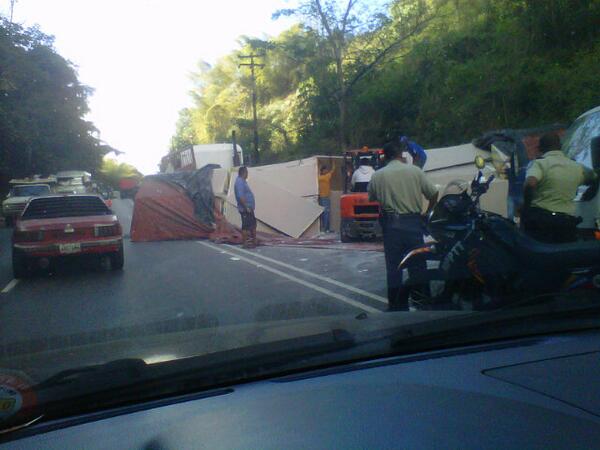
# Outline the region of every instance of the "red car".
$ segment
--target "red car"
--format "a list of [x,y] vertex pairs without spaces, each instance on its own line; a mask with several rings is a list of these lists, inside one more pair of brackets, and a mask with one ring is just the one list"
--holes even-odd
[[122,270],[124,263],[122,228],[116,216],[98,195],[56,195],[31,199],[17,222],[13,232],[12,257],[14,278],[25,278],[36,264],[42,268],[47,268],[53,259],[83,255],[109,256],[112,270]]

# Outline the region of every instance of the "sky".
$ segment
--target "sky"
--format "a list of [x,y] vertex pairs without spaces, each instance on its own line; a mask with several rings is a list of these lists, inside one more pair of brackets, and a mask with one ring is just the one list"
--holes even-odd
[[[189,76],[200,60],[212,63],[237,47],[237,38],[243,35],[263,37],[275,35],[292,25],[291,19],[271,20],[271,14],[278,9],[292,7],[289,0],[16,0],[13,21],[26,26],[38,24],[43,32],[55,36],[55,46],[58,52],[77,66],[80,81],[96,90],[89,100],[91,111],[88,117],[100,131],[101,140],[126,153],[118,159],[132,164],[145,174],[156,172],[160,158],[168,152],[170,139],[174,132],[179,109],[190,105],[189,91],[192,87]],[[7,15],[11,0],[0,0],[0,13]]]

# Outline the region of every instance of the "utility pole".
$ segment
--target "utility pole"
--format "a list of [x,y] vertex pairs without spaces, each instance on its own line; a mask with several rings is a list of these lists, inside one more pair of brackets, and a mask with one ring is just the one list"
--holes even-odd
[[10,0],[10,23],[12,24],[13,22],[14,6],[16,2],[16,0]]
[[259,141],[258,132],[257,109],[256,79],[255,74],[255,67],[261,68],[264,67],[264,64],[255,63],[254,59],[264,57],[264,54],[251,54],[249,55],[240,55],[239,58],[245,60],[249,59],[251,63],[240,63],[239,67],[245,66],[249,66],[251,68],[252,90],[252,105],[253,113],[254,135],[254,141],[255,163],[258,164],[260,159],[259,158]]

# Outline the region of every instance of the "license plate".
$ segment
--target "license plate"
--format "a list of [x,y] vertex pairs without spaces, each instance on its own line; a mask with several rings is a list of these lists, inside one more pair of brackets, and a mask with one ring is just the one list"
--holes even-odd
[[66,244],[59,244],[59,250],[61,254],[69,254],[78,253],[81,251],[81,247],[80,243],[68,243]]

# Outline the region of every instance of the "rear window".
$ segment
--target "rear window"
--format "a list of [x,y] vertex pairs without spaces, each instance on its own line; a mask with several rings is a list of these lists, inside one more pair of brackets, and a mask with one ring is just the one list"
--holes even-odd
[[112,212],[100,198],[92,196],[87,197],[75,196],[67,196],[63,197],[55,197],[34,199],[29,203],[22,216],[22,220],[52,218],[103,215],[112,214]]

